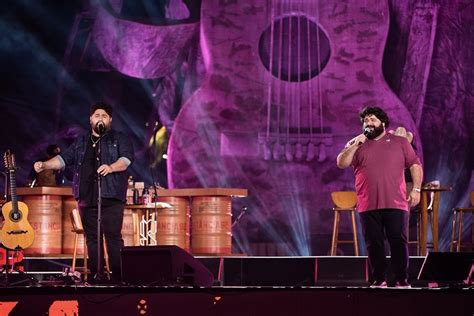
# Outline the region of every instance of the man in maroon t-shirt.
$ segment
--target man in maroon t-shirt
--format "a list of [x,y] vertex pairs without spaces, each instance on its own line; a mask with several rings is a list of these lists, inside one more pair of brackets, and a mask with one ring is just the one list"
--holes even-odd
[[[346,168],[350,166],[354,167],[356,193],[358,202],[357,207],[360,216],[374,283],[370,287],[387,287],[386,278],[386,262],[384,242],[385,235],[390,245],[391,261],[396,280],[396,286],[401,288],[410,286],[407,280],[408,259],[408,230],[409,208],[419,204],[423,170],[419,159],[406,138],[386,133],[385,129],[389,126],[390,121],[387,115],[380,107],[367,107],[361,111],[360,116],[364,132],[349,141],[337,158],[337,164],[339,168]],[[407,199],[404,172],[405,168],[409,168],[413,181],[414,186]]]

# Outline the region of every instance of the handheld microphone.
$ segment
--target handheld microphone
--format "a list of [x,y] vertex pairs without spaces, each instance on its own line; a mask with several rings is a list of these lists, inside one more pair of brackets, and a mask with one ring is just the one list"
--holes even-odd
[[104,134],[106,129],[105,126],[105,125],[103,121],[98,121],[96,125],[96,130],[99,135],[103,135]]
[[365,127],[363,133],[367,138],[368,135],[371,131],[372,130],[368,127]]

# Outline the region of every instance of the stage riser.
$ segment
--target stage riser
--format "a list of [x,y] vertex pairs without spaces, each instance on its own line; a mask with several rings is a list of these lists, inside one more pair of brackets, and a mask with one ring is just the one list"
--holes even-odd
[[[355,286],[366,285],[368,281],[368,266],[366,257],[196,257],[214,274],[215,285],[226,286],[316,286]],[[71,258],[27,258],[23,262],[25,271],[36,276],[41,280],[50,278],[61,273],[63,269],[71,265]],[[410,257],[409,277],[410,281],[421,286],[425,284],[416,280],[424,258],[420,257]],[[393,283],[393,278],[389,268],[389,280]],[[82,259],[77,260],[78,267],[82,265]],[[388,264],[391,258],[387,258]],[[40,273],[47,272],[47,274]]]

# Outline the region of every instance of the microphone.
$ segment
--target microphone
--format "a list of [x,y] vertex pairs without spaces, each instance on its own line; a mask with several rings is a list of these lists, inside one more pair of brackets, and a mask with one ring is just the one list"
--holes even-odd
[[365,127],[364,130],[363,134],[367,137],[368,135],[371,131],[372,130],[368,127]]
[[99,135],[103,135],[105,132],[105,125],[103,121],[98,121],[96,125],[96,130]]
[[153,134],[154,134],[158,131],[159,127],[159,122],[157,121],[156,120],[154,126],[153,130]]

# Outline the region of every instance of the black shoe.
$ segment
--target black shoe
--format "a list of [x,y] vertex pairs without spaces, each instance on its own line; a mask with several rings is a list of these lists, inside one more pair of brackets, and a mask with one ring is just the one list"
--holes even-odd
[[384,280],[377,280],[373,282],[370,286],[370,288],[387,288],[387,282]]
[[90,284],[97,285],[108,285],[110,284],[110,280],[107,275],[101,274],[97,274],[87,282]]
[[404,280],[396,281],[395,286],[397,288],[403,289],[406,288],[411,288],[411,286],[405,278]]

